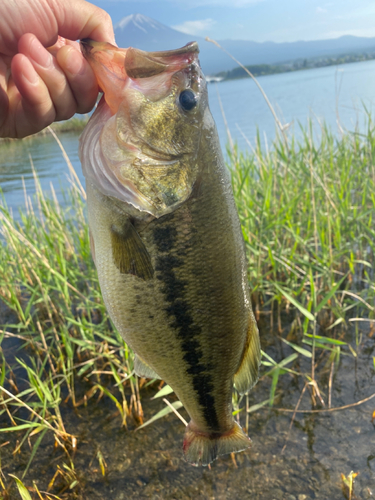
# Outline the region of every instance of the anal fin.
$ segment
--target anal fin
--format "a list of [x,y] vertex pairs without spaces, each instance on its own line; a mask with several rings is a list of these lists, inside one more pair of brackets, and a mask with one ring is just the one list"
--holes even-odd
[[247,340],[240,365],[234,377],[234,384],[237,391],[241,394],[245,394],[254,386],[258,379],[258,375],[261,357],[261,351],[258,328],[255,318],[251,311],[249,319],[249,323],[247,335]]
[[146,363],[136,354],[135,353],[134,364],[134,370],[137,376],[142,378],[159,379],[160,379],[160,376]]
[[150,256],[142,240],[130,220],[127,219],[121,227],[114,225],[111,226],[111,232],[112,256],[116,266],[122,274],[132,274],[144,280],[152,279],[154,272],[152,265]]

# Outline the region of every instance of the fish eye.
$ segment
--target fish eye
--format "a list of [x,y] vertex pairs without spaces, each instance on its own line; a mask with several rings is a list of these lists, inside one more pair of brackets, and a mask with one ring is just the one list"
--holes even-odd
[[194,92],[188,89],[186,89],[181,92],[179,96],[179,101],[181,106],[185,111],[189,111],[195,107],[197,103],[197,98]]

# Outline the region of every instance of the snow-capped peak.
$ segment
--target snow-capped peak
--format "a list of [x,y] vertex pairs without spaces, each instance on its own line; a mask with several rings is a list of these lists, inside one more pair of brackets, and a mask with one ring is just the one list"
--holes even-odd
[[156,30],[165,29],[164,25],[158,22],[153,19],[141,14],[133,14],[123,18],[115,27],[115,29],[119,29],[123,30],[132,26],[133,26],[146,33],[150,30]]

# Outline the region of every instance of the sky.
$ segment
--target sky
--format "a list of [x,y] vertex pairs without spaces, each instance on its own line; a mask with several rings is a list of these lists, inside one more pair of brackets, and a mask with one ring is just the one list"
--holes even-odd
[[313,40],[335,38],[345,35],[375,37],[375,0],[335,0],[326,2],[322,0],[158,0],[91,0],[91,2],[107,11],[111,15],[114,25],[127,15],[140,13],[152,18],[168,26],[192,35],[207,36],[219,40],[230,39],[251,40],[259,42],[271,41],[278,42],[289,42],[301,40]]

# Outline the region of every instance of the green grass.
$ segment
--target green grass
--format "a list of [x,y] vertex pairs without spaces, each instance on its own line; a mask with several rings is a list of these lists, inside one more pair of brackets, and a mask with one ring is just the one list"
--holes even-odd
[[327,129],[323,129],[321,139],[318,143],[313,140],[311,128],[304,131],[304,139],[298,144],[286,144],[281,140],[277,141],[274,149],[266,154],[258,143],[253,155],[245,156],[232,152],[232,180],[246,244],[249,261],[249,278],[257,311],[269,305],[296,306],[307,322],[313,318],[326,328],[339,321],[346,322],[349,314],[365,314],[374,317],[374,281],[373,270],[375,239],[375,168],[374,164],[375,136],[373,125],[369,119],[367,135],[348,134],[337,140]]
[[[312,388],[312,403],[319,401],[320,392],[316,374],[320,366],[334,368],[341,355],[356,355],[355,349],[343,340],[343,332],[353,319],[374,319],[375,294],[373,270],[375,237],[375,129],[369,117],[367,135],[347,134],[338,140],[324,127],[320,141],[313,140],[311,130],[305,130],[302,142],[277,140],[270,151],[265,152],[259,141],[252,155],[245,155],[235,150],[230,152],[230,168],[249,261],[249,279],[257,318],[268,314],[273,329],[283,340],[288,352],[284,359],[276,361],[266,352],[263,358],[262,377],[270,377],[270,392],[264,401],[249,408],[247,398],[234,397],[234,411],[237,416],[245,409],[246,417],[266,404],[273,406],[280,376],[287,373],[303,378]],[[0,427],[0,432],[18,432],[18,450],[31,441],[31,451],[21,479],[25,479],[29,467],[45,435],[54,435],[56,445],[65,451],[68,465],[57,467],[56,475],[63,475],[71,489],[77,487],[73,457],[78,442],[62,415],[68,401],[77,410],[91,398],[104,397],[113,401],[118,411],[118,426],[126,426],[130,420],[143,424],[140,396],[142,388],[133,373],[133,355],[111,323],[102,301],[95,269],[90,254],[84,195],[78,186],[66,193],[66,209],[59,205],[54,195],[47,199],[38,186],[35,202],[20,211],[21,223],[15,222],[4,201],[0,213],[0,225],[4,240],[0,246],[0,298],[13,313],[14,320],[1,328],[0,342],[15,336],[24,346],[12,366],[0,348],[0,418],[8,425]],[[5,492],[15,480],[1,474],[0,462],[0,485]],[[282,316],[289,313],[288,330],[283,329]],[[300,359],[309,369],[298,368]],[[173,410],[168,406],[161,414]]]

